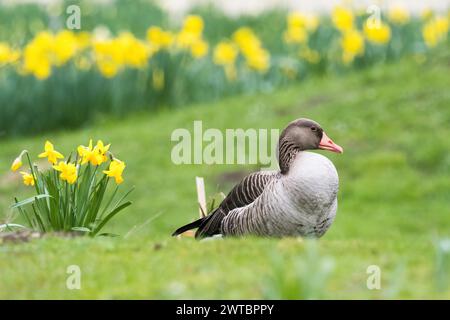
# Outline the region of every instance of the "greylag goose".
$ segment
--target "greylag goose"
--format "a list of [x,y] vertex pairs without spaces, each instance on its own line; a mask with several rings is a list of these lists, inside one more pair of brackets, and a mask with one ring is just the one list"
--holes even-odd
[[251,235],[273,237],[302,236],[307,237],[321,237],[328,229],[334,220],[337,209],[337,197],[339,182],[338,175],[335,167],[331,161],[323,155],[305,151],[310,150],[321,149],[339,153],[343,153],[343,148],[333,142],[325,133],[317,122],[302,118],[289,123],[280,135],[278,145],[278,154],[279,171],[262,171],[253,173],[247,176],[233,188],[219,206],[207,216],[181,227],[174,232],[174,236],[191,229],[198,228],[194,237],[201,238],[222,234],[224,236],[238,236]]

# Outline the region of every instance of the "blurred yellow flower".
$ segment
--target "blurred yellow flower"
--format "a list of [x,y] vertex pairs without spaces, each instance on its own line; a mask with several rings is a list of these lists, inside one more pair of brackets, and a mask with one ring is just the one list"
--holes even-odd
[[431,48],[435,46],[446,37],[449,29],[449,21],[447,17],[436,17],[429,21],[425,24],[422,30],[422,34],[425,42],[427,46]]
[[118,51],[118,47],[113,40],[96,40],[93,44],[94,59],[99,70],[102,75],[108,78],[114,77],[118,72],[123,62],[121,56]]
[[308,34],[305,28],[303,27],[288,27],[288,29],[284,32],[283,37],[284,37],[284,41],[289,44],[292,43],[303,44],[307,42],[308,38]]
[[26,46],[24,50],[24,58],[23,71],[27,74],[33,74],[37,79],[43,80],[49,77],[51,73],[51,63],[53,55],[54,41],[54,36],[50,33],[45,31],[37,34]]
[[367,39],[371,42],[377,44],[385,44],[389,42],[391,37],[391,31],[390,27],[386,24],[380,21],[380,23],[376,25],[372,25],[367,22],[364,25],[364,32]]
[[204,25],[203,20],[200,16],[194,15],[189,15],[184,19],[182,30],[176,35],[175,42],[177,47],[183,49],[189,50],[193,58],[201,58],[208,53],[209,46],[207,42],[202,39],[202,34]]
[[208,52],[209,47],[207,42],[201,39],[199,39],[192,44],[190,50],[193,57],[198,59],[204,57]]
[[408,11],[404,8],[400,6],[394,6],[389,9],[388,13],[388,17],[390,21],[391,21],[395,24],[402,25],[407,23],[410,19],[410,15]]
[[60,66],[66,63],[70,59],[75,56],[78,50],[79,41],[73,32],[68,30],[64,30],[57,33],[54,37],[53,50],[54,58],[54,62],[56,66]]
[[214,49],[213,57],[213,61],[215,64],[223,66],[225,74],[228,80],[235,80],[237,77],[237,72],[235,64],[238,54],[238,49],[236,45],[232,42],[228,40],[226,40],[218,43]]
[[0,65],[3,64],[7,64],[15,62],[20,58],[20,52],[21,51],[12,49],[7,43],[1,42],[0,43]]
[[13,162],[10,169],[12,169],[10,170],[14,172],[16,171],[23,165],[22,160],[22,154],[18,156]]
[[222,41],[218,43],[214,49],[213,58],[214,63],[219,65],[223,65],[234,64],[236,60],[238,53],[238,51],[236,47],[232,42],[228,41]]
[[74,184],[76,182],[77,178],[77,169],[75,165],[71,163],[67,163],[62,161],[60,161],[58,165],[53,166],[53,167],[56,171],[61,172],[60,174],[60,178],[65,181],[66,181],[70,184]]
[[332,14],[332,21],[336,28],[342,32],[347,31],[353,28],[354,24],[354,16],[353,12],[349,9],[345,7],[341,6],[338,6],[333,9]]
[[361,33],[357,30],[349,30],[344,32],[341,39],[341,45],[343,52],[343,57],[342,55],[343,62],[347,64],[352,62],[356,56],[361,56],[364,52],[364,39]]
[[110,169],[102,171],[109,177],[114,177],[117,184],[121,184],[124,181],[122,175],[124,170],[126,166],[124,162],[117,159],[114,159],[110,164],[109,168]]
[[[150,51],[148,46],[143,42],[135,37],[132,33],[128,32],[123,32],[115,39],[114,44],[120,52],[119,55],[121,57],[122,63],[128,66],[136,68],[140,68],[146,66],[150,55]],[[120,57],[118,60],[120,61]]]
[[20,173],[22,176],[24,185],[29,186],[34,186],[35,184],[35,179],[33,175],[29,173],[25,172],[20,172]]
[[169,31],[165,31],[161,29],[162,28],[155,26],[153,26],[147,29],[147,39],[150,43],[150,44],[154,46],[156,50],[165,49],[169,48],[173,43],[174,41],[174,35]]
[[249,27],[242,27],[240,28],[234,32],[232,37],[235,43],[238,45],[241,50],[246,50],[244,49],[248,47],[259,46],[261,45],[260,41]]
[[256,50],[251,54],[247,57],[247,65],[251,68],[263,73],[267,71],[270,65],[270,56],[267,51],[266,51],[262,49],[257,49],[259,50]]
[[301,13],[303,12],[293,12],[288,15],[287,20],[288,29],[291,28],[300,28],[305,29],[309,32],[314,32],[317,28],[319,24],[319,20],[317,16],[316,15]]
[[47,158],[48,160],[51,164],[55,164],[57,163],[57,159],[61,159],[65,157],[62,154],[55,150],[53,145],[50,141],[46,141],[44,148],[44,152],[38,155],[39,158]]
[[104,77],[108,78],[112,78],[117,75],[117,74],[119,70],[119,66],[115,63],[111,61],[98,61],[97,66],[100,72]]
[[201,35],[203,31],[204,25],[204,23],[202,17],[197,15],[189,15],[184,19],[183,26],[183,31],[194,34],[199,35]]
[[92,42],[92,36],[89,32],[83,31],[75,34],[76,39],[77,41],[77,45],[79,50],[82,50],[90,46]]
[[181,30],[176,36],[176,43],[177,47],[184,49],[189,49],[192,45],[195,42],[200,38],[199,35]]
[[426,21],[429,20],[434,17],[434,11],[430,8],[426,8],[422,10],[421,14],[421,18]]
[[251,29],[247,27],[242,27],[236,31],[233,35],[233,39],[238,46],[244,57],[246,61],[247,66],[260,72],[264,73],[269,69],[270,65],[270,54],[261,46],[261,42]]
[[150,47],[140,40],[134,37],[134,35],[128,32],[122,32],[118,37],[111,39],[95,40],[93,44],[94,58],[98,68],[102,75],[108,78],[114,77],[123,67],[127,66],[135,68],[142,68],[146,66],[150,57],[151,53]]

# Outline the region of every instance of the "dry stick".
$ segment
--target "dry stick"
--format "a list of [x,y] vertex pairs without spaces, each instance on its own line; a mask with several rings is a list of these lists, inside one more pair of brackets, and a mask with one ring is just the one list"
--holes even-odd
[[196,177],[197,198],[198,199],[199,207],[199,217],[202,218],[207,215],[206,214],[206,200],[204,183],[204,179],[201,177]]

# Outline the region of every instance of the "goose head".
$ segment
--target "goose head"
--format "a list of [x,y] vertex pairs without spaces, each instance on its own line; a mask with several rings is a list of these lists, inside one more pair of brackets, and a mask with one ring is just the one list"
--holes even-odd
[[309,150],[315,150],[319,149],[326,150],[337,153],[343,153],[343,148],[332,141],[317,122],[304,118],[300,118],[289,123],[287,126],[282,132],[279,139],[278,150],[278,158],[280,166],[282,172],[287,172],[289,168],[290,163],[295,155],[300,151]]

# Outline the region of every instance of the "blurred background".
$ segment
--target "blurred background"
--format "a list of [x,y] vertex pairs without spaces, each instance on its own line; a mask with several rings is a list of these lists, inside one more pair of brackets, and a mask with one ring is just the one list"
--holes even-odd
[[[302,80],[309,76],[330,73],[341,73],[375,64],[395,61],[406,55],[413,55],[423,60],[431,49],[447,38],[448,21],[446,1],[385,3],[353,2],[296,2],[252,1],[248,2],[228,1],[213,5],[206,1],[116,1],[22,1],[2,1],[0,38],[2,39],[0,61],[2,69],[0,137],[38,133],[59,128],[76,128],[103,114],[120,116],[138,110],[154,110],[162,106],[174,107],[201,101],[213,101],[230,95],[274,90],[288,83]],[[364,29],[364,23],[368,18],[376,20],[376,26]],[[77,5],[77,12],[70,10],[69,5]]]
[[[260,168],[252,165],[176,165],[171,162],[171,132],[179,127],[192,130],[193,120],[203,120],[203,128],[283,128],[290,120],[307,116],[321,123],[331,138],[346,149],[342,156],[323,153],[336,164],[341,180],[340,206],[336,222],[320,243],[336,264],[336,274],[325,297],[450,297],[447,285],[450,249],[445,241],[450,235],[450,92],[449,1],[159,1],[129,0],[69,1],[0,1],[0,222],[9,221],[15,214],[9,208],[15,196],[25,197],[33,192],[22,184],[20,175],[9,171],[10,164],[24,148],[37,155],[48,138],[65,154],[92,138],[112,143],[112,149],[128,164],[124,176],[126,186],[136,186],[133,206],[111,223],[110,232],[136,236],[136,243],[121,251],[122,256],[139,254],[143,243],[166,240],[175,228],[194,219],[198,212],[194,176],[204,176],[208,198],[219,192],[226,192],[246,174]],[[308,291],[296,296],[287,282],[273,282],[267,286],[259,282],[266,272],[288,273],[278,263],[266,265],[263,261],[270,252],[285,252],[289,261],[297,255],[297,242],[241,242],[229,242],[206,248],[197,246],[194,254],[183,244],[155,260],[136,259],[160,272],[144,274],[127,261],[120,274],[127,275],[117,280],[144,297],[202,297],[255,298],[309,297]],[[50,253],[55,247],[42,247],[45,261],[36,256],[17,258],[1,283],[22,297],[41,297],[31,289],[40,285],[42,279],[26,278],[32,286],[22,286],[20,280],[32,265],[39,265],[42,276],[50,263],[58,264],[61,258]],[[77,296],[61,291],[51,282],[41,290],[44,297],[56,293],[66,297],[128,297],[120,287],[109,288],[107,278],[92,278],[99,282]],[[386,295],[365,290],[365,265],[376,263],[387,269],[389,291]],[[107,250],[99,243],[98,256],[80,249],[72,255],[82,261],[108,261]],[[219,289],[213,284],[231,269],[240,271]],[[229,245],[234,250],[226,264],[221,264],[221,249]],[[177,267],[164,263],[189,253],[196,258],[183,260]],[[208,281],[191,277],[187,285],[178,274],[201,275],[208,272]],[[312,296],[323,297],[322,284],[313,283]],[[401,283],[396,280],[401,272],[417,281]],[[154,283],[147,289],[140,288],[140,278]],[[253,272],[252,262],[259,260],[258,272]],[[305,282],[303,275],[292,274],[293,279]],[[354,268],[361,268],[363,275],[356,274]],[[169,279],[179,279],[174,285]]]

